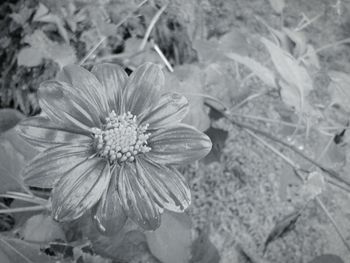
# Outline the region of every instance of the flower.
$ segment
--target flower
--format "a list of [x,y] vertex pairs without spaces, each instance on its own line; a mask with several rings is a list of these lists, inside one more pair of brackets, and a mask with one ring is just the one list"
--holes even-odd
[[129,77],[121,67],[111,64],[102,64],[94,66],[91,72],[75,65],[66,66],[59,75],[58,80],[48,81],[41,84],[38,94],[40,104],[45,116],[29,118],[21,122],[19,126],[20,133],[27,141],[43,150],[24,170],[25,181],[28,185],[44,188],[52,188],[52,217],[59,222],[77,219],[90,209],[96,224],[103,233],[113,233],[121,229],[128,217],[137,223],[145,230],[153,230],[160,226],[160,215],[164,209],[182,213],[191,203],[190,191],[185,179],[173,166],[192,162],[205,156],[211,150],[211,141],[206,135],[190,126],[180,123],[188,111],[188,104],[185,97],[176,93],[162,93],[164,77],[160,67],[151,63],[146,63],[135,70]]

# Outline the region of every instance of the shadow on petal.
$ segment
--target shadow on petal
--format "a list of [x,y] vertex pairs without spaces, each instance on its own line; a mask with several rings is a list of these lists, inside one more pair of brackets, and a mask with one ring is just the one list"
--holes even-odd
[[144,187],[138,179],[136,173],[136,169],[134,163],[128,164],[126,163],[122,165],[119,175],[118,182],[118,188],[121,200],[125,211],[129,217],[145,230],[154,230],[160,226],[160,209],[154,201],[147,192]]
[[104,89],[104,93],[106,94],[109,107],[109,111],[114,110],[117,114],[121,113],[123,103],[122,98],[122,94],[126,84],[128,76],[127,75],[123,68],[118,65],[114,64],[105,63],[103,64],[99,64],[94,66],[91,72],[95,75],[102,85]]
[[75,131],[72,127],[68,128],[62,127],[58,127],[55,123],[48,119],[43,117],[33,117],[24,120],[19,123],[16,127],[17,133],[33,146],[41,150],[51,147],[56,146],[63,144],[75,143],[78,144],[88,144],[91,140],[90,136],[83,135],[79,133],[81,131]]
[[83,215],[86,211],[96,204],[109,184],[110,180],[110,168],[108,163],[106,160],[98,158],[93,158],[82,162],[67,172],[58,182],[55,186],[52,192],[52,214],[54,219],[58,221],[68,221],[76,219]]
[[87,144],[71,144],[69,145],[63,145],[55,147],[50,148],[44,151],[37,156],[26,166],[24,170],[23,175],[25,181],[27,185],[34,186],[44,188],[53,188],[60,178],[68,171],[79,164],[86,160],[91,154],[91,147]]
[[167,167],[163,165],[159,165],[145,157],[141,158],[137,158],[136,163],[137,175],[140,181],[144,182],[144,187],[150,194],[160,207],[164,208],[171,211],[178,212],[182,212],[189,207],[191,200],[191,193],[188,185],[183,175],[174,168],[172,167]]
[[122,206],[121,202],[117,188],[117,177],[120,170],[116,167],[111,176],[112,176],[108,189],[105,190],[102,196],[100,201],[95,205],[92,211],[93,221],[100,232],[105,235],[114,235],[120,232],[126,223],[127,217]]

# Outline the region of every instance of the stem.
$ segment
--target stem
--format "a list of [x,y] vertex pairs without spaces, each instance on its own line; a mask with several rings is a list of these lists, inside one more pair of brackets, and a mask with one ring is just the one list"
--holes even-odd
[[[104,36],[100,39],[100,40],[88,53],[79,63],[79,65],[81,65],[85,63],[86,61],[94,52],[105,40],[108,37]],[[126,22],[132,15],[132,14],[147,2],[149,1],[147,0],[143,0],[136,8],[136,9],[131,12],[116,25],[116,29],[117,28]]]
[[144,49],[146,45],[148,39],[156,23],[159,19],[161,15],[165,10],[167,8],[167,4],[166,4],[159,10],[158,11],[152,19],[147,29],[143,39],[140,45],[139,50],[140,51]]
[[278,124],[292,127],[297,128],[305,128],[303,125],[286,122],[285,121],[275,120],[263,117],[250,115],[245,115],[237,113],[229,113],[232,115],[238,117],[255,120],[266,122],[274,123]]
[[315,199],[318,204],[322,209],[327,216],[330,221],[334,227],[337,233],[348,250],[350,253],[350,246],[347,242],[347,241],[343,235],[341,230],[337,223],[333,217],[327,209],[323,202],[322,201],[317,195],[315,198]]
[[153,46],[154,49],[163,61],[170,72],[174,72],[174,70],[170,63],[161,50],[158,45],[154,43]]
[[[344,44],[346,43],[350,43],[350,38],[345,38],[347,39],[342,40],[329,44],[326,45],[315,50],[311,52],[312,55],[313,53],[316,54],[326,49],[334,47],[338,45]],[[305,59],[308,55],[309,57],[310,53],[307,53],[308,54],[306,54],[299,58],[300,59]]]
[[38,206],[32,206],[28,207],[14,208],[4,209],[0,209],[0,214],[9,213],[17,213],[22,212],[37,211],[46,210],[50,207],[48,206],[44,206],[40,205]]
[[320,163],[308,156],[298,149],[291,145],[281,140],[272,134],[262,130],[243,123],[237,121],[232,119],[227,112],[225,112],[221,111],[222,114],[233,124],[243,129],[252,131],[278,143],[286,147],[316,166],[320,169],[325,172],[330,176],[343,183],[350,187],[350,182],[349,182],[338,175],[338,173],[330,169],[325,167]]

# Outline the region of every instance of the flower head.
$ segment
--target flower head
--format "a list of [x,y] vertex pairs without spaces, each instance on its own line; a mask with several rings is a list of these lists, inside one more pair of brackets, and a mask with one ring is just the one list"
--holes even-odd
[[46,117],[34,117],[23,121],[19,126],[22,136],[34,145],[44,150],[24,169],[24,177],[28,185],[52,189],[52,213],[55,220],[64,221],[77,219],[88,210],[92,209],[93,218],[100,230],[108,234],[119,231],[128,216],[146,230],[156,229],[160,224],[160,215],[164,208],[176,212],[183,212],[189,205],[191,201],[190,191],[184,177],[175,169],[174,165],[192,162],[205,156],[211,150],[211,141],[207,136],[190,126],[180,123],[187,113],[188,105],[186,98],[178,93],[161,94],[164,76],[158,65],[147,63],[138,68],[128,77],[124,70],[117,65],[107,64],[96,65],[90,72],[81,67],[73,65],[65,67],[56,81],[45,81],[39,89],[39,102]]

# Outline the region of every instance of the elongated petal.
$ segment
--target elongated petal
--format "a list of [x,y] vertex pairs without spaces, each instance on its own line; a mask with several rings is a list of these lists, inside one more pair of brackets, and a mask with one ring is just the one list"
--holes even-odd
[[101,64],[94,66],[91,72],[93,73],[103,86],[107,99],[110,110],[114,110],[118,114],[122,111],[122,93],[125,88],[126,82],[128,77],[125,71],[119,65],[104,63],[106,64]]
[[185,117],[188,112],[189,107],[186,97],[180,94],[176,93],[169,93],[162,96],[159,101],[157,105],[149,111],[146,111],[140,115],[140,124],[149,123],[149,130],[157,129],[174,124],[181,121]]
[[102,196],[100,201],[96,204],[92,212],[94,222],[100,232],[105,235],[114,235],[118,233],[122,229],[126,222],[127,217],[122,206],[120,197],[118,192],[117,177],[119,173],[119,169],[115,167],[114,173],[110,176],[112,176],[111,181],[108,188],[104,192]]
[[25,168],[23,174],[26,184],[33,186],[44,188],[52,188],[65,173],[85,160],[91,155],[91,147],[87,144],[70,144],[50,148],[44,151],[34,158]]
[[164,164],[177,164],[190,163],[200,159],[205,156],[210,152],[212,145],[211,140],[205,134],[190,126],[183,124],[179,124],[165,129],[161,129],[153,133],[148,141],[151,148],[151,151],[147,153],[148,157],[157,163]]
[[146,63],[136,69],[131,75],[126,86],[125,94],[126,106],[126,111],[130,111],[134,115],[138,115],[151,106],[156,105],[160,97],[164,83],[164,75],[161,69],[158,65],[151,63]]
[[67,83],[55,81],[45,81],[40,85],[39,94],[39,99],[40,105],[43,110],[49,117],[53,121],[59,125],[69,129],[79,130],[86,133],[91,127],[99,127],[100,125],[99,113],[79,94],[74,92],[73,88]]
[[154,230],[159,227],[160,223],[160,215],[159,208],[154,201],[147,192],[143,186],[137,178],[135,166],[132,164],[124,164],[121,168],[119,175],[118,184],[118,188],[121,200],[125,211],[130,218],[141,226],[144,230]]
[[92,158],[81,163],[69,170],[58,182],[55,186],[52,192],[52,214],[54,219],[58,221],[64,221],[73,220],[78,218],[94,205],[96,204],[101,197],[104,191],[108,186],[110,179],[110,168],[107,161],[99,158]]
[[95,75],[90,72],[82,67],[77,65],[68,65],[62,69],[59,75],[59,79],[64,80],[71,84],[75,91],[81,94],[81,96],[91,103],[94,108],[104,116],[109,113],[109,108],[107,99],[107,95],[105,94],[105,90],[102,85],[95,76]]
[[191,195],[189,187],[185,179],[182,174],[175,169],[171,167],[167,167],[163,165],[159,165],[155,163],[147,158],[137,158],[136,163],[137,175],[140,181],[144,182],[144,187],[151,195],[160,207],[176,212],[182,212],[187,209],[191,202]]
[[51,147],[57,146],[61,144],[74,143],[78,143],[83,144],[92,141],[90,137],[85,135],[74,133],[71,128],[59,127],[53,122],[47,118],[41,117],[33,117],[24,120],[19,123],[16,127],[17,132],[21,136],[32,145],[37,148],[41,150]]

